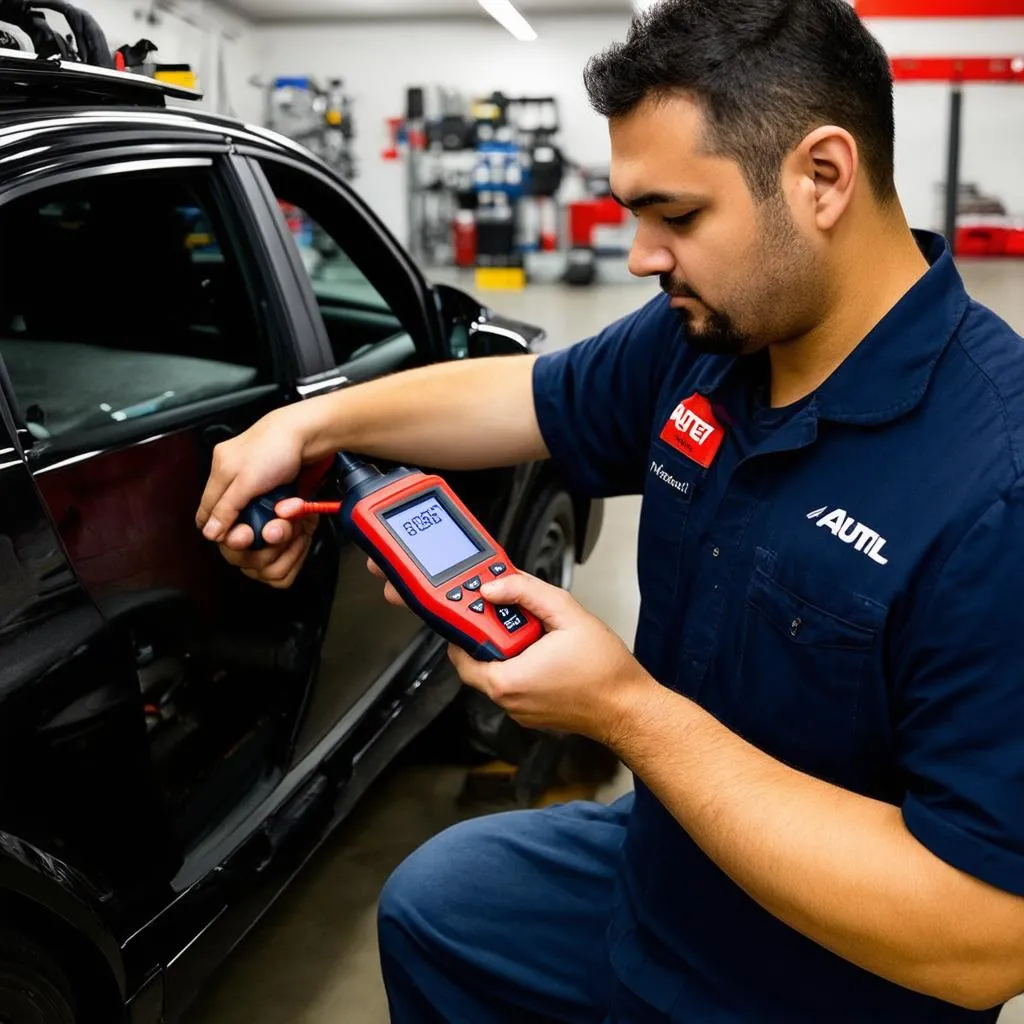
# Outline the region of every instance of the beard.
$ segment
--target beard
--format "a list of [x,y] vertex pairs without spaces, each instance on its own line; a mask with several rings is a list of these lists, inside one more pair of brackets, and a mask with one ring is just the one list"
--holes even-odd
[[749,275],[745,296],[734,305],[738,318],[746,325],[757,325],[754,333],[740,328],[737,319],[707,303],[693,288],[667,274],[660,276],[661,287],[670,297],[697,299],[707,312],[685,308],[675,310],[682,321],[687,343],[697,352],[715,355],[738,356],[751,354],[770,344],[798,336],[824,315],[816,303],[825,292],[814,251],[799,232],[781,194],[763,204],[759,212],[759,243],[749,265],[759,267],[758,275]]
[[737,356],[749,351],[755,346],[752,337],[739,329],[728,315],[708,305],[697,292],[687,285],[676,282],[668,275],[661,275],[661,287],[671,298],[688,298],[698,300],[708,312],[701,318],[692,309],[675,309],[683,325],[687,342],[693,349],[703,354]]

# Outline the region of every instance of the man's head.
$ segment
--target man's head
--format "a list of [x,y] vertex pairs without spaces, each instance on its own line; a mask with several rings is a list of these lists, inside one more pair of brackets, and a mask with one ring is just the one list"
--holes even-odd
[[639,217],[638,233],[629,265],[635,274],[657,275],[690,329],[690,343],[715,352],[748,352],[807,333],[825,317],[836,267],[833,249],[853,222],[899,210],[893,176],[894,131],[892,81],[889,60],[846,0],[664,0],[646,14],[635,17],[627,40],[591,60],[584,77],[593,106],[611,121],[613,192]]

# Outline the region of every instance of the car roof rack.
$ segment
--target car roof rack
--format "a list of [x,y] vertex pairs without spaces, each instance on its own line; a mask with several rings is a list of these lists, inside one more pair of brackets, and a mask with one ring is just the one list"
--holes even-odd
[[167,99],[201,100],[203,93],[184,87],[170,84],[139,74],[50,58],[41,58],[36,55],[15,50],[0,49],[0,110],[29,106],[71,106],[75,105],[165,107]]

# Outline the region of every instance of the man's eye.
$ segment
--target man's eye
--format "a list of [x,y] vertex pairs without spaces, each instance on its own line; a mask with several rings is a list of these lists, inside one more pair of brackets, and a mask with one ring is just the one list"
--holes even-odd
[[692,211],[682,216],[672,217],[664,217],[665,224],[675,227],[687,226],[693,223],[700,211]]

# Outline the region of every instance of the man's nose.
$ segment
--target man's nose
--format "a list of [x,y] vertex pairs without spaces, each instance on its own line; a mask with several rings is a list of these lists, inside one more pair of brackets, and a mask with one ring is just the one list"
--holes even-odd
[[675,266],[675,260],[670,250],[659,242],[644,225],[640,223],[631,249],[628,264],[630,273],[638,277],[660,276],[673,273]]

